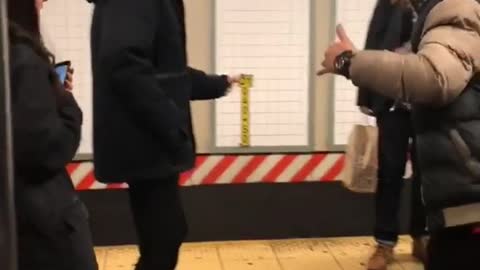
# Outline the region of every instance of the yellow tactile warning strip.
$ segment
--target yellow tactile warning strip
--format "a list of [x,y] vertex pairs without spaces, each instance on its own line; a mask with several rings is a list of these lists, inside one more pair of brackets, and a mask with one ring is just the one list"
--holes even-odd
[[[305,240],[226,242],[185,244],[182,248],[180,260],[177,270],[311,270],[366,270],[365,264],[374,246],[374,241],[370,238],[330,238],[326,239],[313,239]],[[139,254],[135,246],[122,246],[118,247],[98,248],[96,249],[100,270],[132,270]],[[410,256],[411,248],[409,238],[403,237],[396,250],[396,261],[388,270],[421,270],[424,268]]]

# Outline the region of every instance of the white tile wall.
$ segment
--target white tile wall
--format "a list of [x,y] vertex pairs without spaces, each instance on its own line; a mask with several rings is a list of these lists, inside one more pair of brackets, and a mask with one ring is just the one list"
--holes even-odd
[[[284,146],[308,144],[308,94],[309,88],[308,75],[310,71],[309,60],[310,40],[309,42],[309,0],[217,0],[216,11],[216,66],[218,72],[231,73],[255,73],[255,86],[251,95],[252,123],[252,145],[257,146]],[[75,95],[84,112],[83,138],[79,153],[92,153],[92,123],[89,33],[91,18],[91,6],[84,1],[48,0],[42,13],[42,24],[46,43],[55,54],[58,61],[72,60],[75,70]],[[344,144],[354,123],[366,123],[367,119],[361,115],[355,105],[356,97],[356,88],[347,81],[337,77],[335,81],[334,126],[334,144]],[[350,36],[359,48],[363,47],[368,25],[376,0],[337,0],[337,21],[343,23]],[[238,146],[240,138],[240,117],[239,92],[237,88],[230,96],[217,102],[216,146]]]
[[55,55],[58,63],[65,60],[70,60],[75,70],[74,79],[74,94],[84,113],[84,123],[82,133],[82,140],[79,153],[84,154],[89,154],[93,153],[92,140],[92,87],[90,53],[90,30],[92,6],[85,1],[81,0],[49,0],[42,11],[41,17],[44,39],[48,47]]
[[[335,95],[334,108],[334,144],[339,145],[346,144],[350,132],[354,124],[373,124],[372,119],[365,116],[360,113],[356,104],[357,92],[357,88],[344,78],[340,77],[336,77],[334,91]],[[358,48],[363,48],[366,38],[369,23],[375,7],[377,0],[336,0],[336,17],[338,23],[342,23],[349,36]]]
[[[309,141],[308,126],[309,96],[310,52],[310,0],[216,0],[216,72],[230,74],[249,73],[254,75],[254,86],[251,92],[250,102],[251,116],[251,146],[307,146]],[[234,147],[240,144],[240,90],[235,88],[231,95],[216,102],[216,147]]]

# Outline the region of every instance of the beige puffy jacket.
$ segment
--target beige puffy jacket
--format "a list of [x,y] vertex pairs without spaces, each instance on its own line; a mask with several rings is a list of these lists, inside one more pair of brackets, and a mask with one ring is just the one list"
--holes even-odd
[[[358,51],[353,58],[350,69],[351,79],[355,85],[366,88],[391,98],[414,104],[435,107],[441,107],[452,103],[465,89],[471,80],[479,75],[480,69],[480,3],[474,0],[443,0],[434,7],[427,16],[417,54],[398,54],[386,51]],[[480,203],[444,209],[445,225],[448,227],[480,222]]]
[[451,103],[465,88],[468,83],[480,71],[480,4],[474,0],[444,0],[433,8],[426,20],[422,38],[417,54],[401,55],[393,52],[383,51],[372,51],[366,50],[356,52],[351,64],[350,73],[352,81],[357,86],[367,88],[380,94],[397,100],[401,100],[410,103],[434,106],[441,106]]

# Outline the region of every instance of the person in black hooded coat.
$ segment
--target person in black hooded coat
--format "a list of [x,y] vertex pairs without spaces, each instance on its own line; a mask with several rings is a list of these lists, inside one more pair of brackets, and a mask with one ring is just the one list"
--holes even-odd
[[139,240],[140,258],[136,269],[173,270],[177,264],[178,250],[188,230],[179,196],[178,177],[180,173],[193,167],[195,158],[195,146],[190,113],[190,101],[223,97],[236,79],[225,76],[209,75],[187,66],[186,40],[183,1],[178,0],[95,0],[92,27],[92,60],[94,91],[94,159],[97,178],[104,183],[128,182],[131,206]]

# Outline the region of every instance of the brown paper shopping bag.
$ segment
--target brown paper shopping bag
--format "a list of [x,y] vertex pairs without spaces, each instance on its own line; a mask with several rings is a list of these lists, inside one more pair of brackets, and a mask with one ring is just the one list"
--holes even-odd
[[348,143],[346,151],[345,168],[343,180],[344,185],[349,189],[355,192],[368,193],[375,193],[377,184],[378,158],[378,127],[361,125],[355,125],[349,137]]

